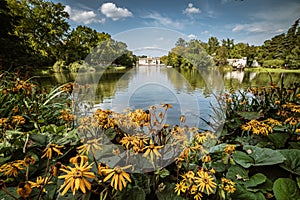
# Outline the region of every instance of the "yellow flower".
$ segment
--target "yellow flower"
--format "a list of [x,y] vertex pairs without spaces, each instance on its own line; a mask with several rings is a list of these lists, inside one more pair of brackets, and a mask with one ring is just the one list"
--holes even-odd
[[195,136],[196,141],[200,143],[201,144],[207,140],[207,136],[205,134],[201,133],[197,133]]
[[64,167],[61,162],[59,162],[55,163],[55,164],[51,166],[50,171],[50,172],[53,176],[57,176],[58,174],[59,169],[62,167]]
[[63,188],[62,195],[63,196],[70,188],[72,191],[73,195],[75,195],[75,192],[80,189],[83,193],[86,193],[86,189],[91,190],[91,183],[86,179],[89,178],[95,178],[94,172],[90,172],[91,167],[92,169],[92,164],[88,166],[88,162],[84,163],[82,159],[80,164],[75,163],[75,167],[73,168],[67,165],[67,169],[60,168],[62,169],[59,169],[67,174],[63,175],[62,175],[57,178],[64,178],[65,180],[63,184],[60,188],[60,192]]
[[73,164],[77,163],[78,164],[83,160],[85,162],[89,161],[88,160],[88,157],[84,155],[78,155],[74,157],[73,157],[70,158],[69,162]]
[[222,177],[224,178],[221,178],[222,183],[221,188],[229,193],[235,193],[233,192],[237,189],[233,186],[235,186],[235,184],[232,180]]
[[26,182],[22,182],[20,183],[19,184],[17,190],[17,194],[23,198],[28,198],[30,195],[32,191],[32,189],[30,183]]
[[211,161],[211,157],[208,155],[204,155],[202,158],[202,162],[206,163]]
[[180,117],[180,121],[181,123],[185,123],[186,119],[185,115],[181,115]]
[[25,118],[22,116],[16,115],[18,116],[12,116],[12,122],[11,120],[12,124],[17,125],[21,124],[25,124]]
[[0,118],[0,126],[2,126],[6,125],[9,121],[9,119],[7,118]]
[[197,183],[198,189],[199,191],[203,192],[205,191],[209,196],[212,193],[214,193],[214,191],[217,185],[214,181],[215,179],[211,176],[208,173],[208,172],[200,170],[200,171],[197,172],[197,174],[199,177],[196,176],[195,179],[195,183]]
[[125,134],[125,136],[121,139],[120,143],[126,147],[126,149],[129,149],[134,146],[139,144],[139,141],[136,136],[132,136],[132,135]]
[[279,126],[282,126],[282,123],[277,120],[271,118],[267,118],[269,119],[265,120],[267,123]]
[[119,190],[122,191],[123,187],[126,187],[126,180],[129,182],[131,182],[130,175],[123,170],[127,169],[131,167],[131,165],[127,165],[129,166],[121,167],[117,166],[112,169],[106,169],[100,170],[108,175],[102,180],[105,182],[111,179],[111,184],[110,184],[115,190]]
[[164,146],[155,146],[152,139],[151,138],[149,146],[148,146],[143,149],[146,149],[146,151],[143,155],[143,157],[147,157],[150,153],[150,158],[153,162],[154,158],[154,155],[157,155],[155,156],[160,157],[161,155],[158,150],[162,148]]
[[98,167],[97,165],[98,170],[98,174],[101,176],[108,174],[104,171],[103,170],[109,169],[109,166],[105,164],[101,163],[98,163]]
[[225,153],[230,154],[234,153],[235,151],[235,149],[236,145],[226,144],[226,146],[224,150]]
[[175,193],[176,191],[178,196],[180,195],[180,192],[185,193],[187,188],[189,187],[184,183],[186,182],[182,181],[180,183],[176,183],[175,189]]
[[86,144],[80,145],[82,146],[77,147],[77,150],[79,154],[88,154],[90,150],[91,150],[93,154],[95,154],[95,150],[101,150],[101,144],[100,146],[99,141],[102,139],[100,138],[96,139],[92,139],[87,141]]
[[276,100],[274,103],[276,104],[274,105],[280,105],[281,101],[280,103],[280,100]]
[[170,104],[166,103],[167,104],[163,104],[162,107],[166,109],[164,110],[169,110],[167,109],[174,107]]
[[35,162],[35,158],[31,155],[27,156],[24,158],[24,164],[25,166],[29,166],[30,164],[34,164]]
[[199,191],[194,197],[195,200],[201,200],[201,197],[203,197],[201,193]]
[[72,114],[70,114],[68,110],[61,110],[61,115],[57,118],[62,119],[67,122],[75,121],[73,120],[77,117]]
[[247,131],[251,130],[251,126],[247,124],[243,124],[241,127],[242,130]]
[[53,154],[53,150],[54,151],[59,155],[63,155],[60,151],[61,148],[63,148],[63,146],[60,146],[56,144],[49,144],[43,151],[44,153],[41,158],[46,157],[49,159],[51,159]]
[[39,189],[43,188],[43,192],[46,192],[46,188],[45,190],[44,185],[45,185],[49,184],[54,183],[50,181],[49,177],[47,177],[44,179],[43,177],[39,176],[36,178],[36,182],[28,181],[30,184],[32,189],[33,188],[35,187]]
[[190,171],[186,172],[183,176],[182,174],[183,180],[184,180],[191,183],[194,179],[195,177],[195,175],[193,171]]
[[0,168],[0,173],[3,172],[5,173],[3,174],[10,177],[11,176],[17,177],[20,170],[23,170],[24,162],[24,160],[17,160],[3,164]]

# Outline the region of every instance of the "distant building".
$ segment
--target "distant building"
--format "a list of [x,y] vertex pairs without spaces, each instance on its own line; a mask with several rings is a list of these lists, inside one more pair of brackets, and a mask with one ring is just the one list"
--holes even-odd
[[161,65],[160,58],[158,57],[149,57],[145,58],[139,58],[138,65]]
[[247,63],[247,57],[243,57],[242,59],[227,59],[228,64],[236,68],[240,68],[241,69],[246,67]]
[[259,67],[260,66],[258,62],[256,62],[258,61],[254,59],[252,63],[251,67]]

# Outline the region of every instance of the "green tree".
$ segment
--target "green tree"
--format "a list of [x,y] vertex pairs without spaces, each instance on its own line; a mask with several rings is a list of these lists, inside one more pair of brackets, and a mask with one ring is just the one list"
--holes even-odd
[[208,41],[208,45],[207,43],[208,47],[207,46],[208,50],[208,54],[210,55],[212,55],[216,54],[216,52],[219,47],[219,42],[217,38],[215,37],[210,37]]
[[22,45],[26,47],[26,51],[31,55],[28,59],[29,64],[42,65],[54,63],[58,59],[61,57],[62,51],[61,47],[66,37],[69,25],[66,21],[69,17],[68,13],[64,11],[64,6],[60,3],[47,2],[39,0],[7,0],[7,6],[9,10],[9,15],[15,20],[11,32],[9,33],[17,37]]
[[73,29],[66,40],[65,50],[63,58],[66,62],[68,64],[76,61],[83,60],[84,60],[89,53],[98,45],[102,42],[112,37],[108,34],[104,33],[98,33],[97,31],[85,26],[78,26],[74,29]]
[[217,53],[214,59],[217,66],[223,66],[227,64],[229,62],[227,62],[229,51],[228,53],[228,48],[223,44],[217,51]]

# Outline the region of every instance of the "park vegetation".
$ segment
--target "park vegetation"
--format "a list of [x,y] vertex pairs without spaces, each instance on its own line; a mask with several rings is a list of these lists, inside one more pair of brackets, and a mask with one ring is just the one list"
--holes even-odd
[[[68,21],[69,15],[65,10],[65,6],[60,3],[55,3],[46,1],[32,0],[1,0],[0,9],[0,19],[3,25],[0,31],[0,43],[1,47],[0,52],[1,67],[6,69],[23,67],[24,68],[39,69],[52,66],[55,72],[65,70],[74,71],[78,70],[79,66],[87,64],[83,62],[96,46],[104,42],[111,53],[116,54],[116,47],[125,51],[116,61],[112,60],[112,65],[130,67],[136,63],[137,57],[127,50],[127,46],[122,42],[114,41],[108,33],[101,33],[86,26],[78,26],[72,29]],[[265,41],[263,45],[257,46],[241,43],[235,44],[233,39],[222,39],[220,43],[216,37],[210,37],[207,42],[197,40],[185,41],[181,38],[179,38],[174,48],[165,56],[162,59],[166,65],[190,67],[196,64],[207,66],[211,66],[211,61],[205,58],[205,55],[212,57],[215,65],[220,66],[227,66],[227,58],[238,58],[247,57],[247,65],[251,66],[253,61],[256,60],[260,66],[271,68],[299,69],[300,63],[299,53],[300,39],[299,19],[297,19],[291,27],[286,32]]]
[[80,103],[76,97],[79,91],[89,90],[89,86],[76,83],[68,83],[47,91],[29,78],[18,73],[2,72],[0,76],[2,80],[0,87],[0,102],[2,106],[0,114],[0,196],[5,199],[129,199],[180,199],[284,199],[288,200],[300,198],[300,85],[296,83],[285,86],[272,83],[268,86],[259,88],[254,87],[239,91],[230,91],[218,97],[219,107],[212,107],[216,122],[225,124],[222,128],[215,128],[211,122],[206,122],[212,127],[205,130],[201,127],[188,127],[185,115],[178,116],[181,124],[166,124],[164,118],[173,105],[166,103],[159,105],[149,105],[148,109],[127,110],[119,113],[108,110],[97,109],[92,113],[78,110]]
[[[226,66],[228,63],[227,59],[240,59],[246,56],[247,60],[247,66],[252,66],[254,59],[261,66],[267,68],[275,68],[298,69],[300,68],[300,34],[299,19],[297,19],[292,26],[288,29],[287,33],[285,33],[275,36],[269,40],[266,40],[262,46],[256,46],[243,43],[237,43],[235,44],[233,39],[223,39],[220,44],[219,40],[215,37],[210,37],[207,43],[195,39],[190,41],[186,41],[181,38],[179,38],[173,49],[165,56],[162,59],[166,65],[170,65],[176,67],[181,67],[204,66],[202,67],[212,66],[210,59],[211,58],[216,66]],[[196,61],[191,58],[191,54],[197,55],[199,61]],[[196,48],[198,52],[194,52]]]

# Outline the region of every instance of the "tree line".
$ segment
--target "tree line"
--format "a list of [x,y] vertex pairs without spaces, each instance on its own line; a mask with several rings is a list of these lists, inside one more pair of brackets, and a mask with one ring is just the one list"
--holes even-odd
[[[207,43],[194,39],[189,41],[179,38],[174,47],[169,53],[168,55],[162,57],[163,62],[167,65],[171,65],[175,67],[192,67],[193,65],[204,66],[211,66],[212,63],[208,60],[213,60],[215,65],[220,66],[226,66],[228,63],[227,59],[239,59],[247,56],[247,66],[252,66],[253,61],[256,60],[259,65],[268,68],[277,68],[300,69],[300,34],[299,19],[297,19],[291,27],[285,33],[275,36],[269,40],[266,40],[263,45],[259,46],[250,45],[245,43],[237,43],[235,44],[233,39],[223,39],[220,41],[215,37],[210,37]],[[192,59],[188,58],[196,56],[203,61],[201,62],[196,62]],[[197,49],[198,54],[195,54],[195,49]]]
[[[74,66],[74,63],[83,61],[91,51],[101,43],[106,42],[104,44],[118,47],[118,49],[122,48],[124,54],[115,60],[113,64],[120,65],[131,66],[136,61],[136,57],[128,50],[125,43],[114,41],[108,33],[100,33],[86,26],[78,26],[74,29],[70,29],[70,24],[68,23],[69,15],[65,10],[65,6],[60,3],[47,2],[42,0],[0,0],[0,20],[2,24],[0,31],[0,65],[4,68],[27,67],[36,67],[53,66],[55,63],[59,70],[62,66]],[[107,47],[107,49],[115,49],[113,48]]]
[[[119,55],[119,57],[113,61],[113,65],[131,66],[136,62],[137,58],[132,52],[127,50],[127,44],[118,41],[114,41],[108,33],[101,33],[86,26],[81,26],[71,29],[68,21],[69,15],[65,10],[65,6],[60,3],[47,2],[43,0],[0,0],[0,20],[1,24],[0,35],[0,67],[5,68],[28,67],[40,68],[46,66],[54,66],[54,69],[58,71],[64,67],[74,71],[78,69],[78,65],[93,51],[99,53],[104,57],[111,55]],[[300,69],[300,34],[299,19],[297,19],[293,25],[284,33],[265,41],[263,45],[259,46],[250,45],[245,43],[234,43],[234,40],[228,38],[220,41],[215,37],[210,37],[206,43],[195,39],[188,41],[179,38],[174,48],[170,51],[168,55],[161,57],[165,64],[177,67],[191,67],[194,65],[209,66],[213,63],[218,66],[226,66],[228,58],[238,58],[247,57],[248,67],[255,59],[262,67],[274,67],[278,68],[283,67],[293,69]],[[92,64],[101,64],[100,60],[95,59],[96,55],[90,57]],[[106,54],[98,48],[96,51],[94,49],[101,44],[103,49],[103,42],[105,45]]]

